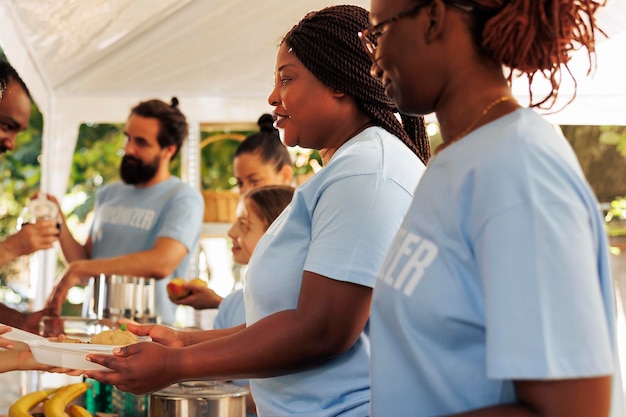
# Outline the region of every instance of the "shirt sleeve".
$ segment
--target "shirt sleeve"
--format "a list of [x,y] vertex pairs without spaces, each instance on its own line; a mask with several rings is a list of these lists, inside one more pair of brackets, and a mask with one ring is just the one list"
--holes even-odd
[[305,264],[304,269],[330,278],[373,287],[377,276],[392,240],[395,235],[408,208],[412,197],[409,193],[393,181],[387,178],[372,174],[368,175],[346,177],[329,185],[322,193],[316,205],[312,220],[312,239]]
[[204,202],[199,192],[185,185],[179,189],[166,205],[159,228],[158,237],[166,237],[174,239],[182,243],[189,251],[193,250],[199,231],[202,226],[204,207]]
[[613,366],[611,339],[602,296],[601,281],[598,275],[596,238],[590,225],[589,215],[582,205],[533,201],[533,204],[521,204],[504,210],[485,224],[476,240],[476,257],[484,287],[487,352],[487,373],[492,378],[561,378],[611,374]]

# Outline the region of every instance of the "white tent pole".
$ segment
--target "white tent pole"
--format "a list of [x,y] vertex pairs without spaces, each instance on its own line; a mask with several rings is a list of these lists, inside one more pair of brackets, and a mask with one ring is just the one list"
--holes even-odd
[[[42,136],[41,171],[41,190],[55,196],[60,202],[65,194],[71,168],[78,131],[78,122],[71,120],[62,109],[62,105],[55,96],[51,96],[44,114],[44,119]],[[31,280],[31,285],[36,286],[37,290],[35,295],[34,308],[38,309],[42,308],[55,283],[58,254],[57,248],[38,252],[37,271],[32,271]]]
[[[195,188],[201,190],[200,171],[200,123],[196,121],[190,121],[188,137],[181,150],[181,179]],[[195,261],[190,263],[189,277],[197,277],[199,273],[198,266],[198,261],[199,253],[197,249],[194,255]]]
[[188,137],[181,150],[181,176],[182,180],[198,190],[201,188],[200,175],[200,122],[192,119],[189,123],[189,130]]

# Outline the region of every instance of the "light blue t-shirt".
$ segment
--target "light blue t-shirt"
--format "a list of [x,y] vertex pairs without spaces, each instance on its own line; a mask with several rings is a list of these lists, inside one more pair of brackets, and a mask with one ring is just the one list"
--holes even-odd
[[[243,293],[243,289],[238,289],[227,295],[220,303],[217,314],[214,321],[213,327],[216,329],[223,329],[238,326],[245,323],[245,309]],[[231,382],[242,387],[248,387],[251,382],[247,379],[232,380]],[[246,417],[253,417],[257,414],[251,413],[246,413]]]
[[415,198],[385,262],[375,288],[370,323],[372,350],[372,417],[403,416],[440,416],[516,401],[513,380],[575,378],[613,374],[615,385],[612,417],[623,417],[623,400],[617,356],[614,296],[604,226],[595,198],[567,141],[550,125],[531,110],[521,109],[484,126],[438,154],[431,162],[416,191]]
[[93,223],[90,232],[93,244],[92,259],[108,258],[151,249],[159,237],[166,237],[174,239],[185,245],[189,252],[175,270],[171,276],[157,281],[156,292],[156,312],[161,316],[163,324],[173,324],[176,306],[168,298],[165,286],[172,276],[187,278],[190,260],[199,238],[203,219],[204,205],[203,198],[199,192],[176,177],[172,177],[148,188],[139,188],[119,182],[105,186],[98,192]]
[[223,329],[238,326],[245,323],[245,309],[243,293],[243,289],[238,289],[227,295],[220,303],[217,314],[215,317],[213,327],[216,329]]
[[[281,311],[297,308],[303,272],[308,271],[333,279],[372,287],[390,244],[409,206],[416,185],[424,169],[420,161],[399,139],[379,127],[370,127],[340,147],[325,167],[297,189],[291,203],[272,224],[257,245],[250,261],[244,287],[244,294],[247,324],[251,325],[265,317]],[[339,357],[314,369],[278,377],[251,380],[252,391],[260,416],[367,416],[369,412],[369,340],[363,333],[353,347]]]

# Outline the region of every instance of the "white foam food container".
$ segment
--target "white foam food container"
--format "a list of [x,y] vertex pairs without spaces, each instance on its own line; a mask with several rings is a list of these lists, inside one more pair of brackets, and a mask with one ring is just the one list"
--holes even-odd
[[112,351],[116,346],[80,343],[72,343],[52,342],[48,340],[41,340],[28,343],[36,361],[42,364],[71,369],[76,370],[106,370],[110,371],[110,369],[98,364],[87,361],[86,354],[101,354],[112,355]]
[[[41,364],[78,370],[101,370],[110,371],[110,369],[98,364],[87,361],[86,354],[98,354],[113,355],[112,351],[117,346],[85,343],[71,343],[53,342],[43,337],[18,329],[8,326],[12,328],[10,332],[0,335],[6,339],[25,343],[29,346],[33,354],[34,359]],[[139,341],[146,341],[151,340],[149,337],[140,337]],[[1,323],[0,326],[7,326]]]

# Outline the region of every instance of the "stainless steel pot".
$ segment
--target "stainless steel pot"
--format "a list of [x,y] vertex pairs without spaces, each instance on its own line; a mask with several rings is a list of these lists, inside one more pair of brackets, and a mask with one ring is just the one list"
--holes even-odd
[[191,381],[173,385],[162,390],[150,394],[149,407],[149,417],[185,417],[189,416],[200,417],[245,417],[245,397],[249,391],[230,383],[223,383],[203,381]]
[[117,320],[121,318],[126,318],[144,322],[157,322],[158,318],[155,312],[155,290],[156,280],[152,278],[137,277],[121,275],[107,275],[101,274],[91,278],[85,292],[82,315],[85,318]]

